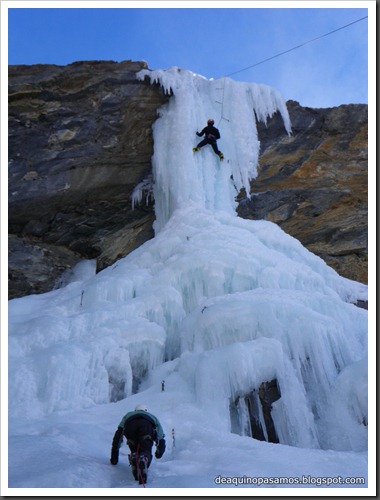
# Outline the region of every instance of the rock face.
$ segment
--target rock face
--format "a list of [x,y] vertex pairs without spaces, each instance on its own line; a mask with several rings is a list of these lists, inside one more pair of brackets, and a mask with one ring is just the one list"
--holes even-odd
[[367,146],[368,130],[367,105],[344,105],[333,108],[314,109],[301,107],[296,101],[288,101],[287,105],[292,124],[292,134],[289,138],[282,130],[281,118],[276,115],[265,125],[259,123],[258,132],[261,145],[259,175],[252,183],[251,197],[241,199],[237,213],[244,218],[269,220],[276,223],[289,234],[300,240],[305,247],[322,258],[341,275],[367,284],[368,250],[367,236],[368,228],[368,151]]
[[63,67],[53,65],[9,66],[9,298],[48,291],[52,289],[63,272],[82,259],[97,259],[99,270],[125,255],[153,236],[152,224],[154,219],[153,207],[132,210],[131,197],[134,187],[151,174],[151,157],[153,153],[152,124],[157,117],[157,109],[168,100],[159,87],[137,81],[135,74],[147,65],[140,62],[89,61],[76,63]]
[[[110,265],[153,237],[153,202],[132,208],[131,196],[136,186],[150,177],[153,149],[152,126],[157,117],[157,110],[169,100],[160,87],[136,80],[136,73],[147,65],[142,62],[85,61],[63,66],[47,65],[9,66],[9,298],[49,291],[57,285],[63,273],[83,259],[96,259],[98,270]],[[323,258],[342,275],[363,282],[367,282],[367,105],[352,105],[329,109],[309,109],[289,100],[288,105],[294,134],[288,137],[278,116],[274,116],[265,127],[259,124],[261,155],[259,176],[252,184],[252,197],[241,196],[237,214],[245,218],[270,220],[275,222],[309,249]]]
[[234,401],[230,401],[230,408],[231,428],[234,433],[250,436],[258,440],[275,443],[279,442],[278,436],[272,416],[272,404],[281,398],[281,392],[276,378],[270,381],[262,382],[258,388],[255,388],[246,394],[237,396]]

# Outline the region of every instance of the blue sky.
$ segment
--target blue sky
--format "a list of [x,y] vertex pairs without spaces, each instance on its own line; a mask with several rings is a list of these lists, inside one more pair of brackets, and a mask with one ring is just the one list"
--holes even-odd
[[[177,66],[199,73],[209,78],[219,78],[252,65],[369,15],[366,7],[372,2],[301,2],[173,2],[57,2],[53,1],[35,2],[17,2],[4,2],[8,7],[8,64],[53,64],[64,65],[81,60],[145,60],[150,68],[155,69]],[[233,75],[233,79],[267,84],[279,90],[285,99],[294,99],[304,106],[327,107],[343,104],[368,102],[368,18],[250,69]],[[288,8],[278,8],[279,4],[297,6]]]

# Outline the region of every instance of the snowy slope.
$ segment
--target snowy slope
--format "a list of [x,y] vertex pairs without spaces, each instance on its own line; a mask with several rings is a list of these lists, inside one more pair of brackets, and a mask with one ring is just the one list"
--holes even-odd
[[[255,84],[245,84],[227,79],[213,81],[174,67],[166,71],[142,71],[139,77],[158,81],[174,94],[154,125],[154,188],[156,215],[155,238],[95,276],[91,265],[88,274],[56,291],[9,301],[9,485],[15,492],[19,488],[112,488],[111,494],[117,494],[119,488],[137,488],[129,470],[126,445],[122,449],[118,467],[108,464],[112,436],[122,416],[143,401],[160,420],[166,433],[168,449],[162,459],[153,461],[147,487],[174,492],[179,488],[235,488],[234,495],[251,484],[237,486],[215,482],[217,476],[251,477],[292,478],[312,477],[300,487],[315,487],[319,477],[333,477],[333,489],[339,477],[365,477],[366,483],[355,486],[368,488],[367,439],[367,312],[353,305],[357,299],[367,299],[367,286],[343,278],[272,223],[239,219],[235,213],[236,188],[247,187],[249,179],[255,177],[259,151],[254,115],[263,121],[278,109],[284,118],[284,134],[291,131],[285,103],[273,89]],[[244,434],[244,415],[239,416],[240,433],[231,432],[230,402],[275,378],[281,387],[281,398],[273,404],[272,416],[279,436],[280,444],[257,441]],[[227,159],[222,163],[208,146],[195,155],[190,151],[198,141],[194,131],[202,129],[208,117],[213,117],[222,134],[219,146]]]

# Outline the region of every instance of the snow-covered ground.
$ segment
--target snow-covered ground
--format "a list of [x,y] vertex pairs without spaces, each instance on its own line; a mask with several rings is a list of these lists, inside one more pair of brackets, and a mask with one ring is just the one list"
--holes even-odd
[[[140,72],[175,93],[154,125],[153,189],[156,206],[155,238],[95,276],[93,263],[83,263],[66,286],[46,294],[9,301],[9,380],[9,481],[7,495],[134,495],[244,495],[289,494],[326,494],[369,495],[375,478],[368,473],[367,434],[368,410],[367,311],[354,306],[355,301],[367,299],[367,286],[343,278],[272,222],[242,220],[235,215],[235,193],[255,177],[259,151],[254,114],[262,121],[279,109],[284,119],[284,134],[292,132],[284,100],[271,88],[228,80],[209,80],[176,67],[165,71]],[[128,464],[128,447],[123,445],[118,466],[109,465],[112,438],[121,417],[142,402],[158,417],[166,433],[167,451],[160,460],[153,459],[145,489],[134,481]],[[281,443],[274,444],[253,439],[247,433],[247,414],[241,406],[232,432],[230,404],[274,378],[280,384],[281,398],[273,404],[272,417]],[[222,135],[219,145],[226,158],[222,164],[208,145],[195,155],[191,151],[198,139],[195,135],[212,116]],[[135,199],[143,199],[142,193],[135,193]]]

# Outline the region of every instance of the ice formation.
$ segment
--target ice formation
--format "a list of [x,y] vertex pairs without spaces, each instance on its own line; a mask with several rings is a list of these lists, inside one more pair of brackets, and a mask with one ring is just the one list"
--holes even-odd
[[[249,193],[249,180],[255,177],[259,153],[256,120],[264,121],[278,110],[284,119],[284,133],[290,133],[291,127],[285,104],[276,91],[263,85],[241,83],[228,79],[210,80],[178,68],[156,71],[143,70],[138,77],[156,81],[173,95],[154,124],[153,188],[156,214],[155,237],[107,269],[48,293],[9,301],[9,412],[11,429],[24,424],[26,419],[39,418],[61,411],[72,411],[133,397],[136,392],[146,390],[165,377],[168,389],[180,387],[190,415],[207,414],[220,434],[227,436],[233,431],[245,435],[249,421],[243,401],[246,395],[258,390],[263,382],[277,380],[282,396],[273,404],[272,417],[280,443],[298,447],[361,451],[366,449],[367,411],[367,311],[354,306],[355,301],[367,299],[367,286],[343,278],[272,222],[241,220],[235,213],[237,191],[244,187]],[[208,146],[194,156],[192,149],[198,140],[195,134],[211,116],[222,135],[219,145],[225,157],[223,164]],[[238,401],[233,425],[231,410],[234,401]],[[172,401],[171,413],[175,416],[177,401]],[[136,191],[134,201],[141,201],[140,193]]]
[[[156,219],[155,230],[161,229],[170,218],[175,210],[184,206],[190,200],[209,210],[223,210],[235,215],[235,195],[244,187],[249,194],[250,188],[249,180],[256,177],[259,152],[259,145],[256,126],[256,119],[264,122],[278,110],[281,114],[287,134],[291,133],[291,124],[285,103],[278,92],[268,86],[234,81],[228,78],[210,80],[181,68],[173,67],[165,71],[159,70],[155,71],[143,70],[138,73],[138,78],[143,79],[147,77],[152,83],[159,82],[166,93],[173,95],[168,104],[161,109],[159,118],[154,125],[154,153],[152,161],[154,177],[154,192]],[[221,134],[220,147],[226,159],[222,167],[218,165],[220,159],[207,147],[195,157],[191,150],[200,139],[194,134],[205,126],[208,118],[213,118]]]

